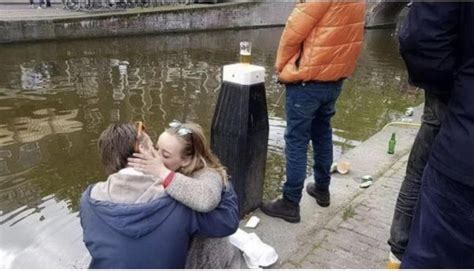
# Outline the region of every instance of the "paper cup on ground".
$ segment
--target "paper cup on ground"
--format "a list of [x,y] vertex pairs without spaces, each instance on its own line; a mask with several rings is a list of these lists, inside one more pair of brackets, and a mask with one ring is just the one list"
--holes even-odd
[[343,175],[348,173],[351,169],[351,164],[349,162],[345,161],[341,161],[337,163],[337,169],[338,173]]

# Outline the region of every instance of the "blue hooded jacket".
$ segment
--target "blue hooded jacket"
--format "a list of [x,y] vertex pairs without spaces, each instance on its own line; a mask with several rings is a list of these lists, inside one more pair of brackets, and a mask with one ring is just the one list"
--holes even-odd
[[474,64],[474,3],[469,1],[461,2],[434,2],[414,1],[400,34],[400,50],[406,63],[411,82],[432,92],[450,92],[450,98],[448,106],[448,112],[432,147],[429,164],[452,179],[471,187],[474,187]]
[[92,257],[89,268],[151,268],[155,269],[168,268],[184,268],[189,244],[191,237],[196,234],[208,237],[224,237],[232,234],[237,230],[239,222],[237,199],[235,192],[230,188],[223,192],[221,202],[216,209],[208,213],[198,213],[183,205],[168,196],[146,203],[134,204],[120,204],[104,201],[99,201],[90,197],[93,184],[83,193],[80,204],[80,218],[83,231],[84,242]]
[[445,93],[449,93],[453,87],[454,81],[454,71],[456,62],[458,42],[457,36],[459,33],[458,29],[459,19],[459,3],[439,2],[422,2],[414,1],[407,16],[402,24],[399,36],[400,48],[400,53],[406,64],[410,83],[427,91],[440,94]]

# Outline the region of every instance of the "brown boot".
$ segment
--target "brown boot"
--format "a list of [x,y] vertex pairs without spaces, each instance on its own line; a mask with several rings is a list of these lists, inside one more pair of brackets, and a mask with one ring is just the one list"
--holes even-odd
[[389,261],[387,263],[385,268],[388,269],[400,269],[401,261],[391,252],[390,251],[389,257]]

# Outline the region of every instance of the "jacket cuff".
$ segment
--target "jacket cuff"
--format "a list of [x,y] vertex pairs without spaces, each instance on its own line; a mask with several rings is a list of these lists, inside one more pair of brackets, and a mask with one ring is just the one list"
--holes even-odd
[[164,188],[167,188],[174,178],[175,174],[175,172],[173,171],[171,171],[164,180],[163,184]]

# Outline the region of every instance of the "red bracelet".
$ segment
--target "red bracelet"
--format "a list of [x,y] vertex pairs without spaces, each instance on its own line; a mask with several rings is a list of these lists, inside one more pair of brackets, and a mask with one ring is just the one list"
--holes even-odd
[[166,189],[167,187],[171,182],[174,179],[175,173],[174,171],[171,171],[166,177],[164,180],[163,185]]

